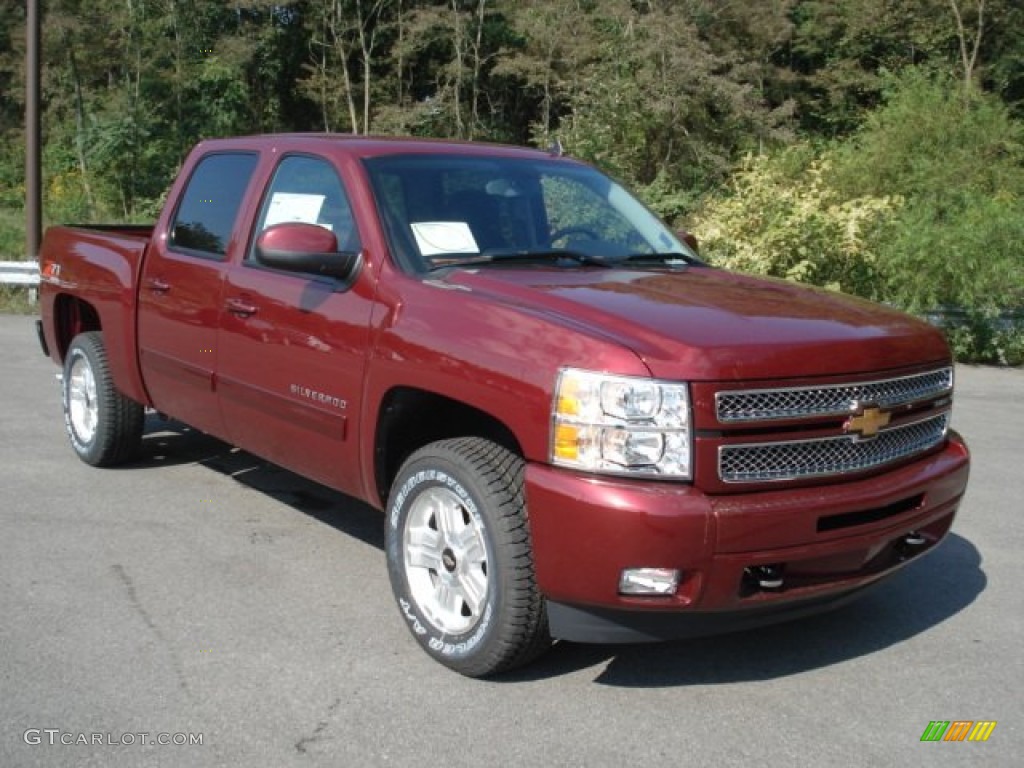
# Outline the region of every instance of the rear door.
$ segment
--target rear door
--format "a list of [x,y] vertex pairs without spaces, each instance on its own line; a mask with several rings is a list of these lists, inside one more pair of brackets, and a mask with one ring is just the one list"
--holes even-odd
[[194,167],[166,231],[154,233],[140,280],[138,318],[139,357],[147,390],[156,408],[197,428],[222,437],[226,434],[215,389],[222,296],[228,263],[238,249],[246,247],[243,229],[237,217],[259,159],[254,152],[214,152],[203,157]]
[[350,285],[325,276],[275,270],[260,264],[253,243],[263,230],[276,223],[295,220],[318,225],[335,232],[340,251],[361,252],[361,240],[340,174],[326,158],[293,153],[282,158],[274,170],[259,211],[245,258],[233,262],[225,282],[218,378],[218,386],[229,439],[237,445],[338,489],[354,492],[359,488],[358,453],[358,419],[368,344],[373,285],[367,270],[361,271]]

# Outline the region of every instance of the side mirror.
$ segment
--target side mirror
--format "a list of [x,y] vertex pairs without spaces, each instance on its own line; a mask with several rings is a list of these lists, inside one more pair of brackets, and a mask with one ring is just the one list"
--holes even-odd
[[686,230],[682,229],[676,231],[676,236],[684,243],[693,250],[694,253],[699,255],[699,246],[697,237],[692,233]]
[[333,232],[318,225],[301,222],[286,222],[270,226],[257,237],[255,251],[260,262],[266,266],[281,270],[327,276],[346,281],[353,277],[360,255],[352,252],[339,252],[337,238]]

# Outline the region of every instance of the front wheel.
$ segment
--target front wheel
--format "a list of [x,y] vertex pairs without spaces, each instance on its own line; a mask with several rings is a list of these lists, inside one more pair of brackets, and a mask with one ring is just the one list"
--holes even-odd
[[403,465],[393,485],[388,504],[386,550],[392,588],[402,614],[414,636],[429,655],[450,668],[471,677],[491,675],[522,665],[543,652],[550,644],[545,606],[535,582],[523,485],[524,461],[508,450],[483,438],[462,438],[435,442],[413,453]]
[[144,420],[144,410],[142,405],[122,395],[114,386],[101,333],[88,332],[76,336],[69,347],[64,364],[62,395],[65,425],[72,447],[82,460],[94,466],[110,466],[133,459],[139,453]]

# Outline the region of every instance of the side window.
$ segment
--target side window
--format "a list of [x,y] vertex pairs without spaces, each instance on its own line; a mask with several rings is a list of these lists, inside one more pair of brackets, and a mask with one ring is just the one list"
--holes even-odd
[[[331,164],[321,158],[293,155],[284,158],[276,170],[267,193],[255,232],[257,236],[268,227],[285,222],[299,222],[315,224],[334,232],[340,252],[358,252],[362,248],[347,195],[337,173]],[[254,254],[250,253],[249,259],[254,259]]]
[[197,165],[182,196],[171,230],[169,244],[172,249],[190,251],[215,258],[224,258],[238,212],[258,159],[254,153],[221,153],[206,156]]

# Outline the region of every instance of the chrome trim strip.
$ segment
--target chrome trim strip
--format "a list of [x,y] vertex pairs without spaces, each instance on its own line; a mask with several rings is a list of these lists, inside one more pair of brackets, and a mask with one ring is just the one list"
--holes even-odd
[[776,482],[852,474],[875,468],[916,455],[938,445],[947,437],[951,412],[947,409],[937,415],[933,413],[922,419],[881,430],[876,436],[866,439],[854,435],[786,441],[721,445],[718,449],[718,471],[720,479],[726,483],[745,483]]
[[954,369],[950,366],[913,375],[863,382],[813,386],[720,391],[715,394],[716,416],[720,423],[736,423],[804,419],[847,415],[854,407],[868,405],[889,409],[916,402],[942,397],[953,392]]

